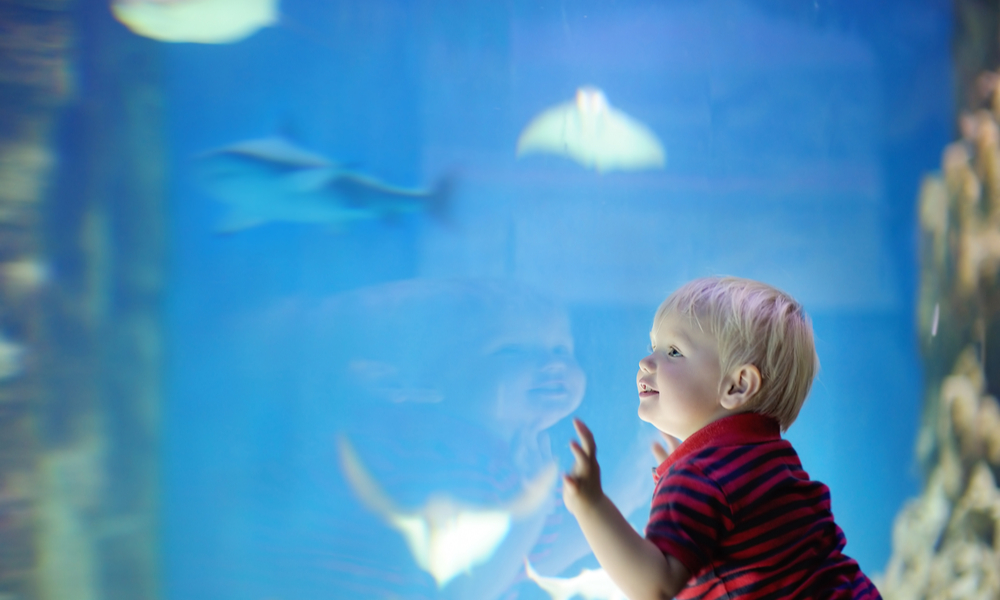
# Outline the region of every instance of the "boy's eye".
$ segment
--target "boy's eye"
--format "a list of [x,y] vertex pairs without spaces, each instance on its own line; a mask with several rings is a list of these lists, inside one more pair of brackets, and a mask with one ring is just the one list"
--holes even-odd
[[505,344],[493,350],[490,354],[494,356],[516,356],[525,354],[529,351],[526,346],[515,344]]
[[672,347],[667,351],[667,355],[671,357],[679,357],[683,355],[677,349]]

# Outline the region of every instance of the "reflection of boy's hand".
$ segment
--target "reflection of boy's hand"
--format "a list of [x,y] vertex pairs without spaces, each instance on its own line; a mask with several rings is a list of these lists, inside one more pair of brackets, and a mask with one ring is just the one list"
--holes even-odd
[[592,433],[580,419],[574,419],[574,426],[580,439],[579,443],[575,440],[570,441],[570,446],[575,458],[575,462],[571,472],[564,476],[563,499],[568,510],[575,515],[580,508],[595,504],[604,496],[600,480],[600,468],[596,458],[596,447]]
[[666,433],[660,432],[667,446],[666,448],[658,442],[654,442],[651,447],[654,456],[658,464],[659,464],[666,460],[671,453],[681,444],[680,440]]

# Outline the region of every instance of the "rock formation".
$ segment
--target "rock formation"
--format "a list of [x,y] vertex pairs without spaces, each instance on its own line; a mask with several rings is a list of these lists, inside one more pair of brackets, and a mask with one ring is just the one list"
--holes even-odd
[[955,0],[957,21],[956,62],[959,139],[944,148],[940,172],[926,177],[920,191],[921,269],[917,327],[925,368],[925,399],[916,455],[926,477],[923,493],[900,510],[893,528],[893,552],[884,574],[876,582],[886,600],[1000,599],[1000,403],[1000,230],[1000,74],[982,70],[998,64],[997,1]]
[[0,0],[0,600],[37,600],[145,599],[158,597],[156,544],[157,450],[160,339],[158,312],[162,287],[163,175],[158,72],[154,42],[136,39],[114,24],[104,3],[91,0]]

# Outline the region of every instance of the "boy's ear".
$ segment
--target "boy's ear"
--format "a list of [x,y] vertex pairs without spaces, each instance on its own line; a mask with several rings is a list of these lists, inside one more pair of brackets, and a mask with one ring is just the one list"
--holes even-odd
[[743,407],[759,392],[761,385],[761,375],[759,370],[755,365],[745,364],[735,369],[727,380],[721,401],[721,405],[728,410],[736,410]]

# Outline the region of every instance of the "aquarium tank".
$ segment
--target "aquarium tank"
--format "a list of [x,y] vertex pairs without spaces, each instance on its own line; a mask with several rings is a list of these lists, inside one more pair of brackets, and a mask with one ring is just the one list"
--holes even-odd
[[603,491],[640,534],[650,517],[659,431],[639,418],[636,376],[660,302],[692,278],[728,275],[764,281],[800,300],[812,323],[821,368],[798,418],[786,433],[809,476],[828,485],[846,549],[887,600],[1000,598],[1000,246],[1000,3],[996,0],[207,0],[5,0],[0,3],[0,600],[552,600],[626,598],[598,562],[563,498],[564,474],[573,470],[574,418],[587,424],[598,443]]

